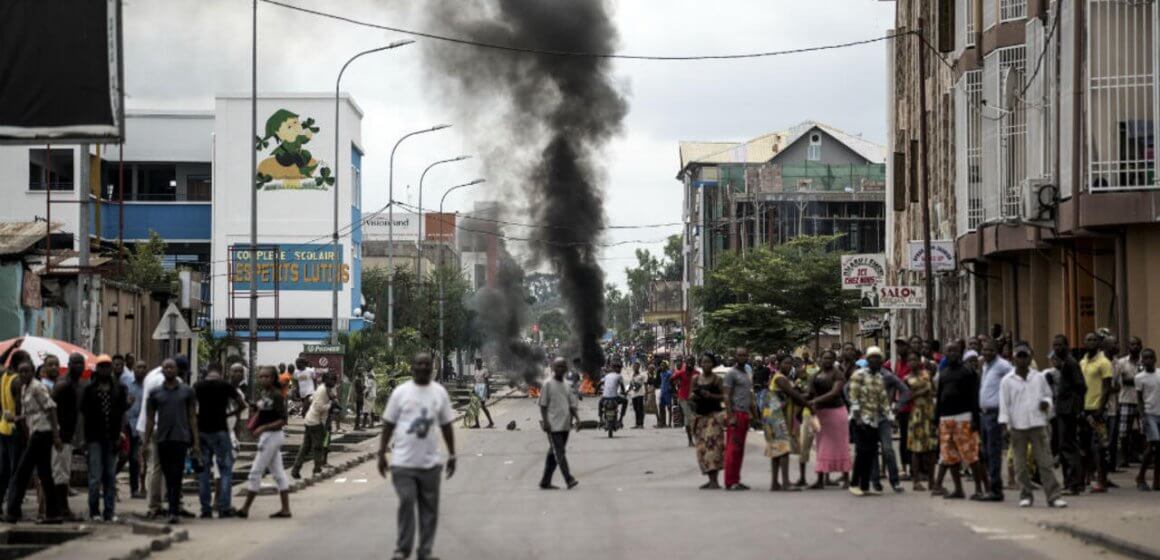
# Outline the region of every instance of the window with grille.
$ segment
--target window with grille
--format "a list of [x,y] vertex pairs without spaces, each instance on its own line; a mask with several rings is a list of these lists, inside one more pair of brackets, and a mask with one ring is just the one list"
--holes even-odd
[[1026,18],[1026,0],[1000,0],[1000,22],[1006,22]]
[[1001,210],[1004,217],[1018,216],[1022,215],[1022,192],[1023,182],[1026,177],[1026,133],[1027,129],[1025,105],[1016,99],[1024,84],[1026,57],[1026,46],[1017,46],[997,50],[999,69],[998,91],[995,93],[1001,113],[999,124],[999,183],[1001,202]]
[[1029,179],[1051,180],[1054,176],[1054,161],[1056,148],[1055,111],[1053,104],[1053,92],[1055,81],[1055,65],[1050,62],[1055,59],[1058,41],[1054,36],[1047,42],[1049,32],[1057,13],[1051,12],[1045,22],[1037,18],[1031,18],[1027,25],[1026,42],[1029,55],[1026,83],[1020,88],[1027,90],[1017,99],[1026,108],[1027,136],[1027,175]]
[[810,136],[810,143],[807,150],[807,160],[812,161],[821,161],[821,138],[819,134],[815,133]]
[[975,18],[974,0],[965,0],[964,4],[966,9],[964,16],[966,36],[966,45],[971,46],[975,46],[975,29],[976,25]]
[[1160,16],[1156,2],[1131,2],[1124,0],[1089,0],[1086,59],[1088,89],[1087,102],[1087,149],[1088,171],[1087,184],[1091,191],[1160,188],[1156,174],[1156,115],[1160,113],[1160,94],[1156,85],[1158,70],[1156,34],[1160,33]]
[[960,229],[965,225],[967,230],[975,230],[984,219],[982,196],[982,166],[983,154],[982,131],[982,114],[980,108],[982,101],[982,70],[964,72],[956,87],[956,151],[955,155],[956,167],[956,182],[960,200],[965,200],[966,204],[960,206]]

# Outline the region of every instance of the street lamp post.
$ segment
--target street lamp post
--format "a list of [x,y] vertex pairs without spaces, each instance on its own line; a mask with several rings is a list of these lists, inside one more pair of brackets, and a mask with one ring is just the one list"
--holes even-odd
[[[420,213],[419,226],[419,233],[416,243],[416,272],[417,288],[420,300],[422,301],[423,286],[422,265],[423,242],[424,240],[423,230],[424,222],[422,215],[424,211],[423,202],[423,182],[426,174],[435,166],[446,163],[462,161],[470,158],[470,155],[462,155],[454,158],[441,160],[431,163],[423,172],[420,178],[418,192],[418,212]],[[422,314],[417,315],[417,327],[421,332],[421,324]]]
[[430,128],[412,132],[405,135],[398,140],[392,149],[389,161],[389,188],[388,211],[388,297],[387,322],[388,348],[393,349],[394,319],[394,296],[393,281],[395,273],[394,259],[395,251],[393,240],[393,211],[394,207],[393,188],[393,165],[395,154],[400,144],[408,138],[417,135],[449,128],[451,124],[441,124]]
[[392,49],[413,43],[413,40],[401,40],[380,47],[359,52],[347,60],[341,68],[336,79],[335,96],[334,100],[335,108],[334,131],[334,167],[333,171],[334,187],[333,230],[332,241],[334,256],[334,278],[332,284],[332,310],[331,343],[337,345],[339,328],[338,321],[339,293],[341,282],[341,257],[338,246],[339,234],[339,187],[338,178],[341,166],[340,161],[340,85],[343,74],[349,65],[355,60],[365,55],[373,53]]
[[[444,320],[445,280],[445,276],[446,270],[440,272],[439,277],[439,303],[438,307],[439,319],[439,326],[438,330],[439,342],[439,374],[442,378],[444,372],[443,366],[446,359],[445,351]],[[486,182],[485,179],[480,178],[469,182],[451,187],[446,190],[441,198],[439,209],[440,229],[444,229],[445,225],[443,214],[443,207],[447,195],[456,190]],[[440,251],[440,264],[441,268],[446,268],[444,260],[445,251]]]

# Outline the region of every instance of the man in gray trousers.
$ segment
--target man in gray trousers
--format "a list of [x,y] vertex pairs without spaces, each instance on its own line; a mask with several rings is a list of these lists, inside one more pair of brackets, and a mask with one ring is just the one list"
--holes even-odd
[[[436,426],[440,429],[449,453],[446,463],[447,479],[452,478],[456,467],[454,436],[452,428],[453,412],[448,392],[439,383],[432,381],[432,357],[426,353],[419,353],[412,359],[412,380],[400,385],[392,391],[383,415],[384,425],[380,442],[378,468],[380,475],[385,478],[389,469],[399,501],[397,520],[397,543],[392,559],[403,560],[409,557],[414,546],[416,507],[418,515],[420,540],[416,556],[421,560],[435,560],[432,553],[437,524],[440,478],[443,470],[438,442],[434,433]],[[391,464],[388,463],[387,452],[392,451]],[[389,446],[393,435],[395,445]]]

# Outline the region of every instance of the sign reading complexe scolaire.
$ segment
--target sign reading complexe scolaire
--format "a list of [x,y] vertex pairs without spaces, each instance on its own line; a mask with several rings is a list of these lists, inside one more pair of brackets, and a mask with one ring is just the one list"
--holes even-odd
[[841,260],[841,267],[842,289],[855,290],[880,284],[885,277],[886,273],[885,254],[864,254],[842,255]]
[[[276,283],[279,290],[305,291],[329,291],[333,289],[336,276],[334,246],[330,244],[283,244],[276,250],[264,248],[257,251],[257,290],[273,290]],[[248,290],[251,279],[251,257],[246,245],[231,251],[231,261],[230,279],[236,291]],[[344,284],[350,281],[350,266],[342,262],[342,244],[339,248],[340,282]]]
[[[943,271],[954,271],[956,267],[954,241],[940,240],[931,242],[931,263],[932,271],[938,272]],[[925,271],[925,253],[923,241],[909,241],[908,246],[907,270],[916,271]]]

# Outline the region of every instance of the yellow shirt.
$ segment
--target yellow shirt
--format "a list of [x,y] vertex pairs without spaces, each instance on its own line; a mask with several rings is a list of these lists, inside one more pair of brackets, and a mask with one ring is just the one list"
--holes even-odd
[[[16,400],[12,393],[12,384],[17,382],[18,377],[16,373],[6,372],[0,379],[0,411],[16,414]],[[4,435],[9,436],[13,434],[15,426],[13,423],[0,418],[0,435]]]
[[1080,364],[1086,386],[1084,405],[1084,411],[1095,411],[1099,409],[1103,388],[1102,381],[1113,377],[1113,368],[1111,363],[1100,351],[1094,359],[1089,359],[1086,355],[1081,359]]

